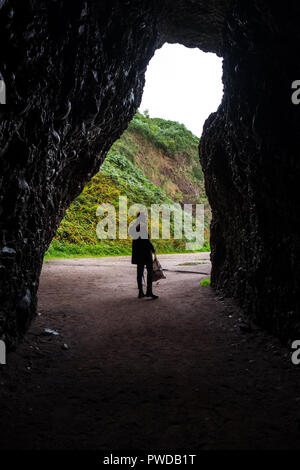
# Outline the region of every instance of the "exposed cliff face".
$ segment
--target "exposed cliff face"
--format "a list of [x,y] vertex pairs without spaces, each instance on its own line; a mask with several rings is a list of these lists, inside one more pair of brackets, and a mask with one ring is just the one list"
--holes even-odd
[[247,2],[179,0],[122,0],[90,1],[2,0],[0,4],[0,68],[7,86],[7,105],[0,108],[0,273],[1,279],[0,302],[0,336],[4,333],[9,344],[13,345],[24,333],[35,313],[38,281],[43,255],[67,207],[97,170],[111,144],[119,137],[139,105],[143,87],[145,69],[156,48],[167,40],[215,52],[224,56],[224,101],[218,112],[208,120],[200,151],[206,177],[207,190],[213,211],[212,239],[213,281],[215,286],[236,297],[266,327],[286,337],[297,328],[299,285],[299,233],[296,224],[296,201],[299,172],[298,153],[299,112],[290,102],[290,85],[300,74],[296,65],[298,54],[298,5],[293,1],[290,10],[265,5],[262,1]]

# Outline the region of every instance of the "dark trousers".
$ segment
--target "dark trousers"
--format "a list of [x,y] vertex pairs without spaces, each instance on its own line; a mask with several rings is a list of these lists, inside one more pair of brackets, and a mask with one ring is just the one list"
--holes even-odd
[[[138,264],[137,267],[137,280],[138,288],[139,290],[143,290],[143,284],[144,264]],[[147,273],[147,290],[148,292],[152,292],[152,278],[153,268],[152,263],[146,265]]]

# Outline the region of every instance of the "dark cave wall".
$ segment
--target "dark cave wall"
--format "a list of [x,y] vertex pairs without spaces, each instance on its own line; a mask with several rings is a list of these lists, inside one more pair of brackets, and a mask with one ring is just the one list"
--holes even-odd
[[299,56],[299,5],[292,1],[286,9],[275,3],[268,7],[265,1],[252,2],[238,2],[228,20],[224,33],[224,98],[219,110],[208,119],[200,146],[200,159],[204,169],[207,190],[213,213],[211,232],[212,260],[212,285],[227,295],[235,297],[247,313],[259,324],[285,341],[295,339],[300,333],[299,297],[300,263],[300,244],[298,199],[300,175],[299,149],[300,141],[300,109],[291,102],[291,83],[300,76]]
[[127,2],[115,1],[19,1],[1,2],[0,20],[1,70],[7,86],[7,105],[0,107],[0,281],[0,338],[3,333],[9,346],[13,346],[25,332],[36,312],[38,281],[44,254],[69,204],[81,191],[86,183],[98,169],[108,149],[124,130],[139,104],[144,84],[144,71],[157,45],[157,34],[151,2],[136,1],[130,10]]

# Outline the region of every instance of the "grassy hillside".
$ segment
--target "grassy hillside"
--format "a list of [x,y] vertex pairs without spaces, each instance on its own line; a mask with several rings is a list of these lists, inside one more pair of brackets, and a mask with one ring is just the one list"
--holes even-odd
[[186,129],[184,125],[178,123],[157,118],[151,119],[146,115],[136,114],[130,124],[128,129],[123,135],[121,139],[115,143],[112,149],[125,156],[134,164],[143,171],[146,176],[156,185],[160,186],[167,195],[174,201],[184,203],[193,203],[200,202],[207,203],[204,187],[203,174],[199,163],[198,150],[199,139]]
[[[128,199],[128,206],[134,203],[142,203],[148,207],[153,204],[180,202],[178,203],[205,203],[206,209],[206,245],[204,249],[208,251],[208,229],[210,217],[210,211],[207,202],[204,189],[203,174],[199,164],[197,151],[198,139],[182,125],[175,122],[158,119],[152,119],[145,115],[137,114],[131,122],[128,128],[122,136],[112,147],[101,169],[87,185],[82,193],[73,203],[68,210],[45,257],[94,256],[123,255],[131,253],[131,240],[99,240],[96,235],[96,226],[100,219],[95,213],[100,203],[112,203],[117,209],[120,195],[126,195]],[[185,240],[153,240],[158,253],[185,252]]]

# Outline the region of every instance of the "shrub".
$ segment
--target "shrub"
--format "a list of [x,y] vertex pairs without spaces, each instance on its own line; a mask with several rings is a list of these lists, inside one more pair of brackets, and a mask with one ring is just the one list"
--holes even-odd
[[203,279],[200,283],[200,286],[210,286],[211,281],[210,280],[209,278],[205,278],[207,279]]
[[192,169],[192,173],[195,178],[201,181],[203,180],[203,173],[201,168],[200,165],[198,166],[193,166]]

